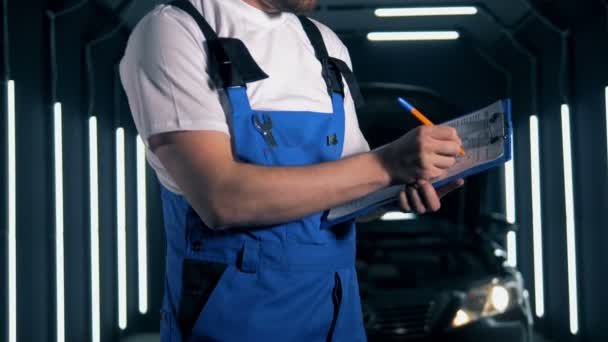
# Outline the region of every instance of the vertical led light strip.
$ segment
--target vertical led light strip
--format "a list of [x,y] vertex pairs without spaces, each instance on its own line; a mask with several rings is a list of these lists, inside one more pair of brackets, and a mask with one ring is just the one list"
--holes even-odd
[[62,126],[62,107],[61,103],[55,103],[54,108],[54,164],[55,186],[55,225],[56,281],[56,324],[57,342],[62,342],[65,340],[64,309],[64,231],[63,183]]
[[126,257],[126,201],[125,178],[125,141],[123,128],[116,129],[116,186],[117,222],[117,259],[118,263],[117,267],[118,273],[118,321],[120,329],[126,329],[127,325],[127,280]]
[[608,87],[606,87],[605,90],[605,99],[606,113],[606,124],[607,142],[607,153],[608,151]]
[[579,329],[578,314],[578,300],[577,277],[576,254],[575,219],[572,159],[571,146],[570,113],[569,105],[564,104],[561,108],[562,140],[563,144],[563,150],[565,198],[567,247],[568,282],[569,298],[570,330],[572,334],[577,334]]
[[146,176],[146,148],[139,134],[136,138],[137,172],[137,189],[138,233],[138,274],[139,296],[139,311],[143,314],[147,313],[148,307],[147,276],[147,229]]
[[[505,164],[505,212],[508,223],[514,224],[516,220],[515,191],[514,156],[514,152],[512,148],[511,153],[512,160]],[[507,264],[513,267],[517,267],[517,247],[516,232],[510,231],[507,235]]]
[[539,317],[544,317],[544,290],[543,249],[542,226],[542,217],[540,167],[540,150],[538,117],[533,114],[530,118],[530,152],[532,204],[533,234],[534,280],[535,308],[536,315]]
[[90,191],[90,232],[91,254],[91,320],[92,334],[91,338],[92,342],[99,342],[101,333],[100,328],[100,281],[99,248],[99,198],[98,175],[98,147],[97,118],[93,115],[89,120],[89,169]]
[[8,256],[8,316],[8,330],[9,342],[17,342],[16,307],[17,288],[16,285],[16,189],[16,127],[15,120],[16,116],[15,112],[15,84],[12,80],[7,83],[7,143],[8,171],[7,169],[8,191]]

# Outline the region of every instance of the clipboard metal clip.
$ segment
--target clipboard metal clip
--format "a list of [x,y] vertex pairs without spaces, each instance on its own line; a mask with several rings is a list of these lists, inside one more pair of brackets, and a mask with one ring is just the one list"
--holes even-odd
[[496,113],[492,114],[489,120],[489,123],[492,124],[496,123],[497,120],[502,116],[504,124],[503,129],[503,134],[499,136],[497,136],[491,137],[490,144],[494,144],[501,140],[507,140],[509,135],[508,129],[509,125],[508,117],[507,116],[504,112],[494,112]]

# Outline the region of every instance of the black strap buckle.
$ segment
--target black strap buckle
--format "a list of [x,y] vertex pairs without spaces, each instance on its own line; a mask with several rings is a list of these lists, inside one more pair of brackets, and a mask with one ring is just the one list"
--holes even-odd
[[324,58],[320,60],[322,67],[322,76],[326,84],[330,95],[334,92],[344,95],[344,85],[342,80],[342,76],[340,71],[335,64],[332,58]]
[[212,80],[218,88],[224,88],[238,86],[244,86],[246,83],[258,81],[268,77],[251,56],[246,46],[240,40],[233,38],[220,38],[199,11],[188,0],[177,0],[169,4],[176,7],[184,11],[192,17],[198,25],[204,36],[208,47],[208,71]]
[[328,89],[332,89],[333,81],[332,83],[332,78],[330,75],[329,67],[330,63],[329,62],[329,58],[323,58],[320,60],[322,67],[322,75],[324,80],[327,85]]

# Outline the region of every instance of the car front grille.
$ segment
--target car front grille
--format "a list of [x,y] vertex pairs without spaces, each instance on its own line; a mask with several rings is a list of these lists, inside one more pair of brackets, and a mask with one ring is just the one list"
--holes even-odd
[[434,310],[435,305],[432,301],[425,304],[402,306],[368,307],[364,309],[366,327],[368,336],[371,341],[379,341],[389,337],[396,338],[401,341],[408,340],[412,340],[425,337],[430,334],[430,325]]

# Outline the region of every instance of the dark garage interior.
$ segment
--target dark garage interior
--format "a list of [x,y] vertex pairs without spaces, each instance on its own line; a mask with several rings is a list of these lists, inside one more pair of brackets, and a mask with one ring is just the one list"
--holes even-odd
[[[445,197],[439,212],[421,215],[392,211],[357,224],[357,269],[364,327],[368,341],[499,341],[608,342],[608,293],[605,289],[608,266],[608,2],[604,0],[320,0],[309,16],[332,28],[348,49],[365,104],[356,111],[360,128],[372,150],[392,142],[420,124],[396,103],[397,96],[405,98],[439,124],[503,99],[510,99],[513,140],[512,160],[505,165],[468,177],[464,186]],[[118,70],[133,28],[150,11],[167,0],[2,0],[0,23],[1,40],[0,199],[0,289],[0,341],[158,341],[165,281],[167,247],[159,182],[155,172],[146,161],[147,150],[139,136]],[[447,8],[461,12],[441,15],[421,12]],[[414,36],[420,33],[444,34],[442,38]]]

